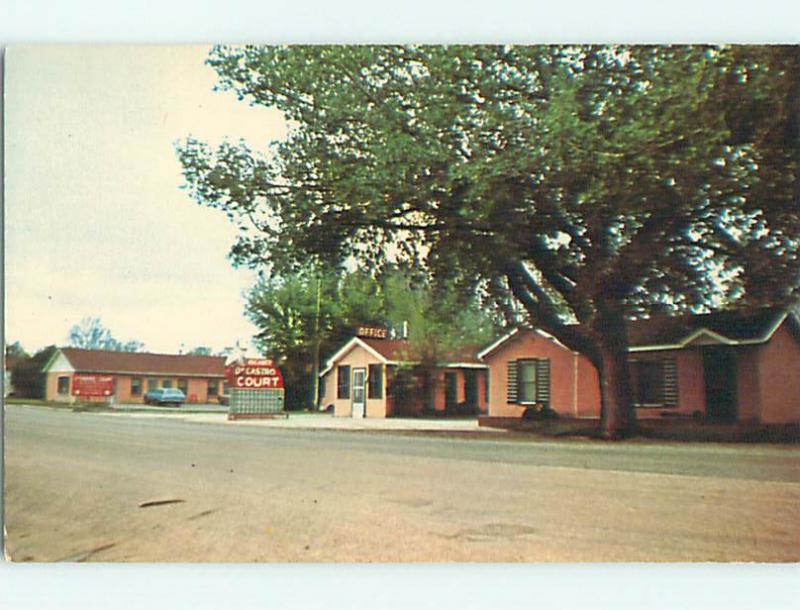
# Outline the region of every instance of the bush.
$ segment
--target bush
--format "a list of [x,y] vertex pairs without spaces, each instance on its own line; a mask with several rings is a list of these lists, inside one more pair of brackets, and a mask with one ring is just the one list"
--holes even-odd
[[560,417],[557,412],[547,406],[535,405],[537,406],[527,407],[523,413],[522,420],[535,421],[556,420]]

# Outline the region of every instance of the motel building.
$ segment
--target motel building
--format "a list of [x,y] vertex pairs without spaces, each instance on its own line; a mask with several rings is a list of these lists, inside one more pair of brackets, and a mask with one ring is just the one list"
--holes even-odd
[[[772,308],[748,311],[722,311],[709,314],[674,317],[660,316],[628,323],[629,360],[634,407],[638,419],[687,418],[720,423],[748,422],[763,424],[788,424],[800,422],[800,321],[795,314]],[[537,329],[519,329],[511,332],[485,348],[477,355],[488,367],[489,394],[488,419],[518,419],[530,406],[549,407],[563,417],[582,418],[600,418],[599,373],[587,358],[572,351],[553,337]]]
[[177,388],[183,391],[189,403],[218,402],[220,394],[228,394],[225,379],[225,357],[210,356],[162,354],[92,350],[65,347],[58,349],[43,370],[46,375],[46,399],[51,401],[74,402],[87,402],[142,403],[146,392],[158,388]]
[[487,365],[477,357],[477,348],[468,348],[448,355],[434,366],[423,369],[413,355],[408,340],[389,339],[384,329],[362,328],[357,335],[349,340],[329,359],[320,375],[320,408],[326,409],[332,406],[336,417],[383,418],[397,416],[418,416],[428,414],[485,414],[487,403]]

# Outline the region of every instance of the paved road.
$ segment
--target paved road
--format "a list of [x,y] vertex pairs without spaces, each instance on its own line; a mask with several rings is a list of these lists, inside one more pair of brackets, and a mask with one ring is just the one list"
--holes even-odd
[[[800,561],[800,450],[794,447],[648,444],[613,445],[590,442],[518,442],[505,440],[432,438],[361,432],[308,431],[194,423],[177,420],[66,412],[51,409],[9,406],[5,421],[7,554],[19,561],[517,561]],[[183,502],[139,508],[144,501],[172,499]]]

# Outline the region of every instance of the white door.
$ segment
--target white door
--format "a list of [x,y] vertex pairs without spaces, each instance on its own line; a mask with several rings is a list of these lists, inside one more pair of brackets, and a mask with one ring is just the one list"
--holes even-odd
[[366,369],[362,368],[353,369],[352,394],[352,417],[357,418],[361,418],[365,417],[365,387]]

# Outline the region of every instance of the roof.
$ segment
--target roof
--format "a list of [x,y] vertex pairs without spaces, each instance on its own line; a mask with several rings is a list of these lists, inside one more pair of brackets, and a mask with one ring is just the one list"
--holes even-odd
[[360,341],[367,345],[383,357],[387,361],[403,361],[408,360],[411,353],[411,344],[406,340],[396,340],[359,337]]
[[463,364],[484,365],[483,361],[478,356],[478,352],[482,346],[478,345],[467,345],[450,352],[442,358],[449,363],[458,364]]
[[509,332],[482,349],[481,351],[476,350],[476,357],[481,361],[503,345],[523,331],[534,333],[546,339],[555,343],[568,351],[570,349],[562,343],[555,337],[548,333],[540,329],[532,328],[514,328]]
[[[718,344],[737,345],[767,342],[787,317],[786,311],[779,308],[761,308],[748,310],[725,310],[704,314],[692,314],[681,316],[660,315],[645,319],[629,321],[627,326],[629,350],[634,352],[673,349],[681,349],[701,337]],[[520,329],[514,329],[479,352],[478,357],[484,358],[499,348],[516,335]],[[794,315],[788,315],[799,331],[800,323]],[[556,339],[537,329],[529,329],[555,341]]]
[[77,372],[123,373],[138,374],[167,374],[183,376],[197,376],[224,377],[225,357],[190,355],[160,354],[137,352],[125,352],[102,350],[92,350],[67,347],[59,349]]
[[[332,369],[336,362],[350,351],[354,346],[361,346],[383,363],[388,364],[413,363],[411,343],[407,340],[381,339],[362,337],[353,337],[348,341],[326,361],[326,367],[319,373],[320,377],[325,376]],[[448,367],[487,367],[477,355],[480,346],[468,345],[441,356],[441,366]]]
[[[665,316],[656,316],[646,319],[630,321],[628,325],[628,340],[631,351],[643,351],[661,349],[681,349],[701,337],[708,339],[715,343],[732,345],[762,343],[767,341],[787,317],[786,311],[779,308],[760,308],[748,310],[725,310],[704,314],[693,314],[673,317]],[[796,319],[792,314],[791,318],[796,325]]]

